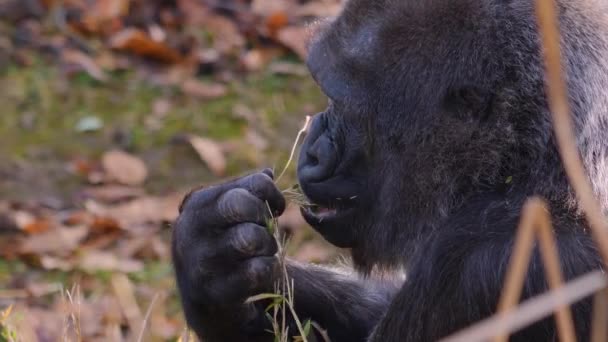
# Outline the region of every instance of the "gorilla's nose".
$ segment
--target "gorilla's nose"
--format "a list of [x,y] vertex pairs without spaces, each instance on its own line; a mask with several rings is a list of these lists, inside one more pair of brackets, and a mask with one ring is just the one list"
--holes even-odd
[[338,160],[336,146],[328,134],[327,125],[327,121],[322,113],[314,118],[307,136],[303,144],[299,159],[298,168],[298,175],[300,182],[318,182],[326,179],[332,176]]

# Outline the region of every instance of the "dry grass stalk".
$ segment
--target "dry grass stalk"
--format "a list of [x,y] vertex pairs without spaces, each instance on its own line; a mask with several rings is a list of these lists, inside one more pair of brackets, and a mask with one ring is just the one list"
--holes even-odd
[[[498,315],[502,316],[511,311],[518,303],[525,280],[534,245],[535,235],[539,241],[541,254],[550,290],[554,290],[563,286],[563,278],[559,262],[558,250],[556,246],[548,209],[544,201],[538,198],[530,198],[524,207],[520,224],[516,238],[512,257],[507,273],[502,295],[498,307]],[[570,310],[567,306],[557,307],[557,326],[561,341],[576,341],[574,326]],[[507,342],[508,335],[495,337],[495,342]]]
[[604,342],[608,341],[608,289],[604,289],[596,293],[594,297],[594,307],[592,323],[591,342]]
[[136,342],[140,342],[144,341],[144,336],[146,329],[148,320],[149,320],[151,313],[155,303],[159,297],[160,296],[157,292],[153,297],[149,305],[145,315],[143,319]]
[[308,342],[307,337],[310,330],[310,320],[303,325],[295,310],[295,303],[294,294],[295,284],[292,278],[289,277],[286,264],[286,249],[283,247],[288,243],[278,228],[278,219],[274,216],[268,203],[266,203],[272,220],[268,224],[269,228],[277,242],[279,249],[277,257],[279,263],[280,275],[275,284],[274,293],[264,293],[247,298],[245,303],[251,303],[261,300],[272,299],[274,302],[268,307],[274,311],[269,317],[273,327],[273,332],[275,336],[275,341],[284,342],[289,342],[289,331],[286,324],[287,320],[287,309],[291,314],[300,335],[295,338],[297,341]]
[[306,119],[304,124],[300,131],[298,132],[290,153],[290,155],[282,171],[276,179],[277,180],[274,181],[278,183],[285,173],[293,160],[295,153],[301,137],[304,134],[308,132],[309,126],[311,122],[311,116],[306,116]]
[[135,298],[135,290],[133,285],[126,275],[122,274],[114,274],[111,279],[111,283],[115,294],[121,307],[123,313],[129,325],[131,331],[134,332],[138,331],[143,325],[144,320],[140,309]]
[[78,284],[74,284],[71,290],[65,290],[63,302],[67,304],[68,312],[65,318],[63,328],[63,341],[70,341],[70,330],[75,334],[76,341],[82,341],[82,337],[80,321],[81,297],[80,288]]
[[560,38],[556,8],[554,0],[536,0],[536,8],[539,30],[541,34],[546,70],[548,103],[553,116],[554,129],[560,153],[566,172],[578,198],[581,208],[585,213],[595,239],[598,244],[599,250],[604,260],[605,265],[608,265],[608,233],[605,219],[601,207],[594,196],[593,189],[588,179],[578,150],[570,112],[566,85],[562,73],[559,42]]
[[440,342],[468,342],[487,341],[493,338],[497,335],[509,334],[530,325],[532,323],[547,317],[559,308],[576,302],[608,286],[608,282],[602,271],[597,270],[570,281],[560,288],[532,298],[522,303],[514,310],[509,312],[504,315],[495,315],[484,320],[472,326],[441,340]]

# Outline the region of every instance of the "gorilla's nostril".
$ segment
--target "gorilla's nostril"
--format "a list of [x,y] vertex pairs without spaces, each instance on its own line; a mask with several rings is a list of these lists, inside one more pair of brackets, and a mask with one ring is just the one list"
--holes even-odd
[[327,135],[321,134],[307,149],[299,165],[299,172],[301,179],[311,181],[320,181],[329,178],[333,174],[337,161],[337,156],[334,145]]

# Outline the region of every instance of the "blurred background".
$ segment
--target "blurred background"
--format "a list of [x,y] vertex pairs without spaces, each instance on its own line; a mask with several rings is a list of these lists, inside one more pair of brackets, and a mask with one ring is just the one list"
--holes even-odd
[[[0,341],[188,341],[188,333],[181,313],[170,262],[170,222],[175,218],[181,198],[190,188],[215,182],[265,167],[282,170],[304,118],[325,108],[326,100],[307,73],[305,65],[306,43],[314,21],[338,14],[342,0],[0,0]],[[340,255],[330,247],[305,225],[296,206],[292,204],[278,222],[292,236],[287,250],[292,257],[306,262],[330,262]],[[278,185],[287,190],[296,183],[294,162]]]

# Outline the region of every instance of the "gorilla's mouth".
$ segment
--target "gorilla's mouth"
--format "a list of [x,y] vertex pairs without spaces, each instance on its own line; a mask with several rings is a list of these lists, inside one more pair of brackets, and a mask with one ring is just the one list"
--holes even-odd
[[310,224],[314,226],[326,223],[333,223],[342,220],[351,214],[354,209],[353,203],[345,202],[339,202],[341,203],[323,204],[325,205],[315,204],[306,205],[302,207],[302,213],[306,221]]

